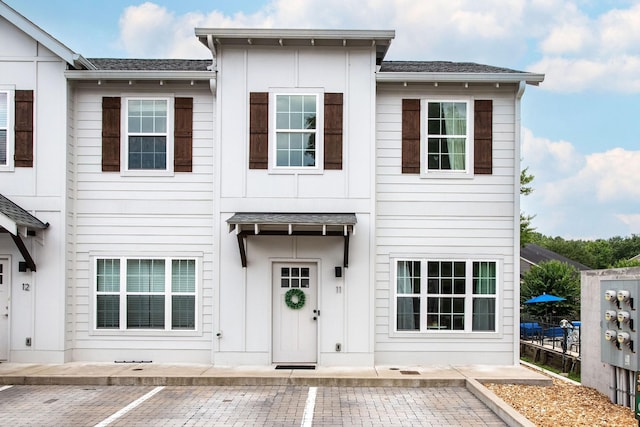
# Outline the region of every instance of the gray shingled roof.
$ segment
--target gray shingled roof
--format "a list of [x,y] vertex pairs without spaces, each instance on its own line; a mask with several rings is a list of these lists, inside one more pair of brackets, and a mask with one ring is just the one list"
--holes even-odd
[[312,224],[343,225],[355,225],[357,221],[355,214],[351,213],[237,213],[227,220],[227,224]]
[[98,70],[117,71],[210,71],[206,68],[212,64],[212,60],[178,59],[128,59],[106,58],[89,58],[88,60],[95,65]]
[[474,63],[466,62],[434,61],[383,61],[381,67],[380,72],[419,72],[442,73],[525,73],[522,71]]
[[0,194],[0,212],[9,218],[19,226],[35,229],[45,229],[49,225],[44,223],[16,204],[4,196]]
[[583,264],[579,263],[538,245],[531,243],[529,243],[520,249],[520,257],[525,260],[536,265],[548,261],[555,260],[566,263],[573,266],[579,270],[591,270],[591,268]]

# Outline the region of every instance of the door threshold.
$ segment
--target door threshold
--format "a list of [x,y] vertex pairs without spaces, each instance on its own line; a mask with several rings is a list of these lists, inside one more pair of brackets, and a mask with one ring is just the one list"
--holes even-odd
[[317,365],[305,364],[277,364],[275,367],[276,370],[287,370],[291,369],[304,370],[315,370],[316,366]]

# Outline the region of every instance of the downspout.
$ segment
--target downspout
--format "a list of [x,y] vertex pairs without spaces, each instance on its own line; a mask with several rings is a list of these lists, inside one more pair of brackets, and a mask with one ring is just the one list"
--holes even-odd
[[516,93],[514,106],[515,112],[514,134],[515,138],[514,143],[515,158],[514,165],[514,241],[514,260],[513,265],[514,274],[513,278],[514,288],[514,323],[513,335],[514,337],[514,365],[519,365],[520,361],[520,342],[519,338],[520,334],[520,270],[520,174],[521,132],[521,100],[524,94],[526,86],[526,81],[520,81]]
[[212,54],[212,64],[207,67],[210,71],[214,71],[216,73],[214,77],[210,80],[210,89],[213,95],[215,96],[217,92],[217,53],[215,45],[212,34],[207,34],[207,44]]

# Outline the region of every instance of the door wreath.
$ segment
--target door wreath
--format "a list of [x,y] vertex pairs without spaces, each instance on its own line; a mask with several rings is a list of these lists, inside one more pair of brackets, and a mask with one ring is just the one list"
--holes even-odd
[[295,310],[301,309],[304,305],[306,300],[306,296],[304,292],[299,289],[293,288],[288,290],[285,294],[285,302],[288,307]]

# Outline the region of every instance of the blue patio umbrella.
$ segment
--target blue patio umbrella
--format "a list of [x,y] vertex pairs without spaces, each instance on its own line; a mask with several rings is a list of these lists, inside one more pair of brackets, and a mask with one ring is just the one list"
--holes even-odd
[[550,294],[543,293],[543,294],[532,298],[526,301],[525,300],[525,304],[540,303],[550,302],[554,302],[566,300],[566,298],[560,297]]

